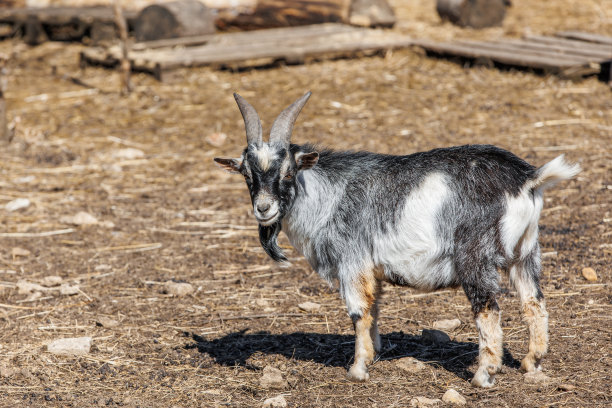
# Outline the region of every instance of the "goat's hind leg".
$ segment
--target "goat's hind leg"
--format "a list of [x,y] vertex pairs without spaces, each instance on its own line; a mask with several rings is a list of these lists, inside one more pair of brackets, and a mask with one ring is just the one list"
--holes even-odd
[[483,275],[479,275],[473,282],[464,281],[463,286],[466,294],[471,302],[479,337],[479,361],[478,368],[472,380],[472,384],[479,387],[491,387],[494,383],[495,375],[501,368],[503,353],[503,334],[500,323],[501,313],[496,299],[500,294],[495,267]]
[[528,352],[522,361],[521,365],[521,369],[527,372],[533,372],[541,370],[541,359],[546,355],[548,348],[548,314],[546,310],[545,303],[539,284],[539,280],[541,265],[539,247],[536,246],[527,257],[510,268],[510,281],[518,293],[521,305],[521,315],[523,320],[527,325],[529,333],[529,343]]
[[348,372],[348,378],[353,381],[367,381],[369,377],[367,366],[373,361],[375,352],[375,342],[380,346],[380,341],[377,330],[373,324],[377,315],[376,305],[377,283],[372,274],[363,274],[354,282],[343,282],[342,287],[343,295],[347,304],[348,312],[353,322],[356,336],[355,341],[355,354],[354,361]]

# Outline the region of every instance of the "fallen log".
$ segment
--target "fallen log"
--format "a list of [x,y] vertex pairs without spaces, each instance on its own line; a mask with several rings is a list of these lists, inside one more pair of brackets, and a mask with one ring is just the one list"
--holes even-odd
[[456,25],[463,27],[481,28],[500,25],[505,17],[505,9],[510,4],[509,0],[437,0],[436,9],[442,20],[447,20]]
[[214,33],[215,29],[215,24],[214,17],[211,11],[199,1],[195,0],[178,0],[170,2],[151,5],[143,9],[139,14],[135,22],[135,36],[137,41],[151,41],[170,38],[198,36]]

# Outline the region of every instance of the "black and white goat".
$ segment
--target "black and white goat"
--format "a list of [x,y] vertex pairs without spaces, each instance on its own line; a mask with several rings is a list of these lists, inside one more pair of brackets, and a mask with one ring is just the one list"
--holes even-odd
[[479,335],[479,365],[472,382],[476,386],[491,387],[502,362],[502,334],[498,302],[500,289],[498,269],[507,273],[520,298],[522,316],[528,327],[529,335],[528,353],[522,361],[522,368],[527,371],[539,370],[542,357],[547,353],[548,333],[548,316],[539,283],[541,265],[538,238],[538,221],[543,203],[543,190],[555,183],[575,176],[580,170],[579,165],[569,165],[561,155],[538,169],[508,151],[489,145],[471,145],[439,149],[403,156],[384,155],[367,152],[342,152],[316,149],[312,146],[290,144],[294,122],[309,97],[308,92],[282,112],[273,123],[268,144],[263,141],[261,124],[255,109],[239,95],[233,94],[245,121],[247,146],[238,159],[214,159],[226,170],[244,175],[249,190],[263,248],[276,262],[286,259],[277,243],[278,234],[283,230],[293,245],[323,278],[331,282],[337,279],[356,332],[355,359],[348,373],[350,379],[361,381],[369,379],[367,367],[381,347],[377,326],[378,301],[383,281],[425,290],[462,286],[471,304]]

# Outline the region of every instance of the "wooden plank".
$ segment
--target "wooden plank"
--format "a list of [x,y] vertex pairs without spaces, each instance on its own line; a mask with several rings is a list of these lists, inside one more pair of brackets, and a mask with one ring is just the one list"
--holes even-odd
[[530,41],[553,45],[563,46],[567,48],[574,48],[588,50],[593,50],[607,52],[611,48],[604,44],[590,43],[582,41],[562,38],[552,37],[537,35],[528,35],[523,38]]
[[486,42],[463,40],[459,40],[454,43],[481,49],[485,53],[487,50],[500,51],[519,54],[525,56],[543,57],[582,64],[590,62],[593,60],[584,56],[571,54],[565,54],[551,50],[533,50],[514,44],[502,41],[494,42]]
[[561,45],[554,45],[508,38],[506,39],[492,42],[496,44],[512,44],[524,49],[548,51],[553,50],[560,53],[572,55],[578,55],[585,56],[594,61],[604,61],[612,58],[612,48],[608,51],[604,51],[588,49],[583,49],[568,47]]
[[597,34],[581,32],[577,31],[565,31],[554,34],[558,37],[570,39],[583,41],[593,43],[612,45],[612,37]]

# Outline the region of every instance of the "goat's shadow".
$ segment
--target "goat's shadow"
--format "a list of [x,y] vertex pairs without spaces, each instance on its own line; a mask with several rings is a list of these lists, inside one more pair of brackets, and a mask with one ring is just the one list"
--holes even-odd
[[[275,354],[298,360],[311,361],[331,367],[348,367],[352,362],[354,351],[354,335],[342,335],[298,332],[287,334],[273,334],[264,331],[248,334],[244,330],[211,340],[191,333],[184,333],[195,341],[186,345],[186,349],[195,349],[212,357],[216,363],[226,366],[241,366],[251,369],[257,369],[246,361],[255,353]],[[437,365],[465,380],[470,379],[474,374],[467,369],[475,360],[478,354],[478,344],[474,342],[463,342],[451,341],[440,344],[424,344],[421,337],[400,332],[381,334],[382,349],[375,360],[392,360],[409,356],[426,363]],[[517,369],[521,364],[514,359],[508,350],[504,349],[504,365]]]

